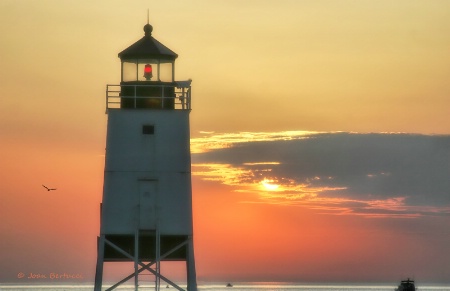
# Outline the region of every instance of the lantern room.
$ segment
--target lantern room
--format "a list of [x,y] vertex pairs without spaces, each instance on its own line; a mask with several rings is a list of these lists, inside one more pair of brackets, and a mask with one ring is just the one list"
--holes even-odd
[[121,61],[121,82],[174,82],[175,78],[175,72],[174,68],[175,64],[175,60],[178,56],[177,54],[152,37],[153,28],[150,24],[146,24],[144,27],[145,36],[118,54]]
[[152,35],[153,27],[147,23],[144,27],[145,35],[136,42],[118,54],[121,61],[121,80],[120,85],[107,85],[107,109],[115,108],[126,109],[190,109],[190,80],[186,81],[175,81],[175,59],[179,56],[157,40]]

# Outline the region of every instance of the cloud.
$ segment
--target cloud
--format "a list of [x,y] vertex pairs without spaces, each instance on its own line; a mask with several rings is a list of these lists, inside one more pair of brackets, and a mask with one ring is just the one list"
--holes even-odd
[[295,140],[305,138],[316,134],[320,134],[320,132],[304,131],[293,131],[271,132],[250,132],[228,133],[219,133],[200,131],[206,136],[198,138],[191,139],[191,153],[202,153],[235,146],[237,144],[252,142],[264,141]]
[[336,132],[329,133],[294,131],[272,133],[255,133],[219,134],[209,133],[198,139],[192,139],[192,148],[197,149],[193,154],[193,174],[208,180],[214,180],[233,187],[234,191],[259,194],[257,200],[248,200],[248,196],[243,196],[243,201],[250,203],[269,203],[308,207],[327,214],[344,215],[361,215],[371,217],[416,217],[426,215],[450,215],[450,135],[425,135],[393,133],[361,134]]

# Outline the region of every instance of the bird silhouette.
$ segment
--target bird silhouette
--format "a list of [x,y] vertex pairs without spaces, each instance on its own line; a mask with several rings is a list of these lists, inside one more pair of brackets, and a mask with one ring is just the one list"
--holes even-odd
[[55,189],[57,188],[50,188],[44,185],[42,185],[43,187],[47,189],[47,191],[57,190]]

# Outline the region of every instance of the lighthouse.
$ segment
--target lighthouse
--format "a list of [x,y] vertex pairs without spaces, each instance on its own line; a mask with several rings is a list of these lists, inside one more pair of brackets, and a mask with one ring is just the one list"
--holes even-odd
[[95,280],[95,291],[102,291],[105,264],[129,263],[124,265],[130,268],[130,274],[114,284],[106,287],[111,291],[126,281],[133,282],[136,290],[141,286],[148,288],[149,284],[157,291],[162,284],[181,290],[185,290],[165,272],[164,263],[171,261],[181,261],[186,263],[186,282],[188,291],[197,291],[193,239],[191,173],[189,116],[191,109],[191,80],[183,81],[175,81],[175,60],[179,56],[152,36],[153,27],[147,23],[144,27],[144,36],[136,42],[118,54],[121,62],[121,82],[117,85],[106,85],[106,112],[108,116],[103,195],[100,210],[100,230]]

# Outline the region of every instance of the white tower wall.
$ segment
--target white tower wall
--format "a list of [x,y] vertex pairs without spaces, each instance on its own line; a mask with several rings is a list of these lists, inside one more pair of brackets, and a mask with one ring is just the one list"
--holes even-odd
[[189,116],[190,110],[123,110],[110,110],[108,111],[107,146],[107,153],[105,164],[105,174],[101,230],[102,234],[134,234],[137,229],[144,230],[153,230],[157,228],[161,234],[192,235],[191,177],[189,139]]

